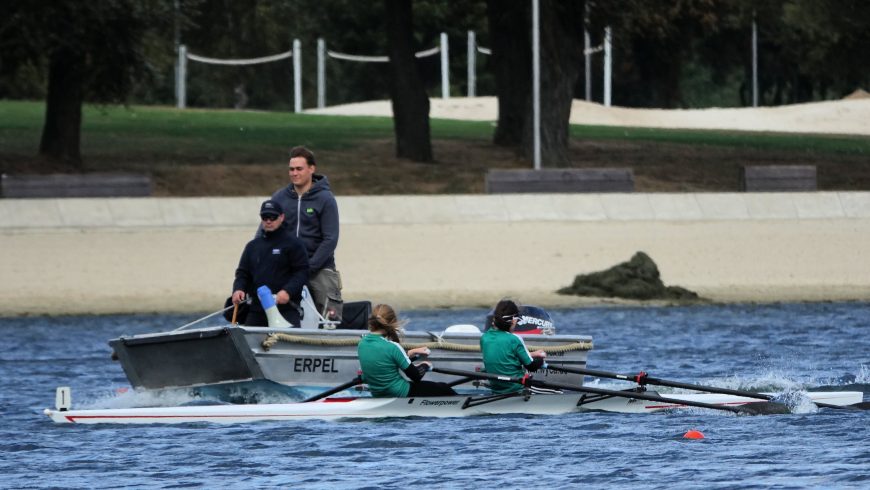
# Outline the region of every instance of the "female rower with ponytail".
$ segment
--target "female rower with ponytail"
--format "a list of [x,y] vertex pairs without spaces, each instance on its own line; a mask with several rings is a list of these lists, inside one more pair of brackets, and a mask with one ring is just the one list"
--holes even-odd
[[362,372],[363,380],[368,386],[373,397],[408,397],[431,396],[451,396],[457,394],[448,384],[421,380],[425,373],[433,367],[427,360],[414,366],[408,355],[429,355],[429,349],[425,347],[413,349],[406,353],[399,343],[402,324],[398,319],[395,311],[390,305],[380,304],[375,306],[368,321],[369,333],[362,338],[358,345],[358,356]]

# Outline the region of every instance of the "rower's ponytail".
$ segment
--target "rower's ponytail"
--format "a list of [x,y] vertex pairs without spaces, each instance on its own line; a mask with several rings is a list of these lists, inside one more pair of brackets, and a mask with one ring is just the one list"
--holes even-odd
[[396,312],[391,306],[384,304],[378,304],[373,308],[372,313],[368,320],[369,329],[372,331],[382,330],[386,339],[397,343],[401,342],[400,335],[403,324],[398,318]]

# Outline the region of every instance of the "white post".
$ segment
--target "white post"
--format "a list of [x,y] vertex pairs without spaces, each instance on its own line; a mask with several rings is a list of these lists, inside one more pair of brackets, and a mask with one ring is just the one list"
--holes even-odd
[[293,44],[293,51],[292,56],[293,60],[294,78],[294,112],[298,113],[302,111],[301,69],[301,44],[298,39],[294,39]]
[[540,58],[539,53],[540,49],[539,34],[539,0],[533,0],[532,11],[532,61],[533,83],[533,108],[534,170],[541,170],[541,145],[540,122]]
[[585,86],[585,101],[591,101],[591,59],[592,53],[590,53],[590,36],[587,27],[584,26],[584,42]]
[[605,107],[611,107],[612,56],[611,35],[611,27],[605,27],[604,52],[604,98],[603,102]]
[[178,58],[181,37],[179,13],[180,7],[179,0],[174,0],[173,5],[173,17],[174,39],[174,50],[176,54],[176,62],[174,67],[175,85],[177,104],[178,105],[178,95],[179,72],[180,68],[179,57]]
[[467,33],[467,81],[468,85],[467,92],[467,97],[475,97],[476,93],[476,37],[475,32],[469,30]]
[[326,51],[325,42],[323,38],[318,38],[317,43],[317,107],[322,108],[326,107],[326,86],[325,73]]
[[757,27],[755,17],[755,12],[753,12],[752,31],[752,93],[753,107],[758,107],[759,98],[758,95],[758,65],[757,38]]
[[182,109],[186,108],[186,79],[187,57],[187,49],[185,44],[180,44],[178,51],[178,57],[177,64],[178,68],[177,72],[176,89],[177,108]]
[[591,42],[588,27],[590,3],[586,1],[585,5],[584,26],[584,53],[585,75],[585,101],[591,101],[592,96],[591,87],[592,80],[591,75],[591,61],[592,53],[590,52],[591,46]]
[[442,32],[440,36],[441,58],[441,68],[442,90],[442,99],[449,99],[449,80],[448,47],[448,39],[446,33]]

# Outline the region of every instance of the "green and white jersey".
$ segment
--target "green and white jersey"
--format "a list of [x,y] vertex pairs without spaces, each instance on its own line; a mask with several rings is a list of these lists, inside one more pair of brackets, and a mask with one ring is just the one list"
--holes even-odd
[[376,334],[367,334],[360,341],[358,345],[358,356],[362,372],[363,381],[368,385],[373,397],[406,397],[410,389],[410,382],[400,373],[412,363],[403,348],[398,344]]
[[[491,328],[480,337],[480,345],[486,373],[495,374],[513,377],[523,377],[526,373],[524,366],[529,364],[533,361],[522,338],[514,333]],[[492,380],[490,384],[492,391],[497,394],[519,391],[524,388],[519,384]]]

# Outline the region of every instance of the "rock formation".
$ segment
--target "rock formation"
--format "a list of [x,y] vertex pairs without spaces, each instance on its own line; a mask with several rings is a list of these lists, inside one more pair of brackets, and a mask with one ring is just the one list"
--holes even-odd
[[654,261],[645,253],[638,251],[628,262],[624,262],[603,271],[577,275],[573,281],[572,285],[558,290],[558,294],[601,297],[614,297],[639,300],[666,300],[689,301],[704,301],[696,293],[678,286],[665,286],[661,280],[658,268]]

